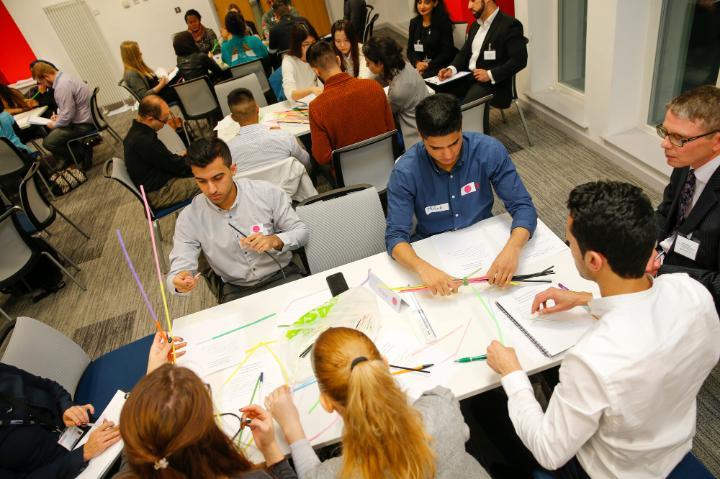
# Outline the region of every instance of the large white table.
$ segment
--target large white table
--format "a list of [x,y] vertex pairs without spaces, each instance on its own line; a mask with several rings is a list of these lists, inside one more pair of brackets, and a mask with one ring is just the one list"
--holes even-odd
[[48,106],[41,106],[28,111],[17,114],[13,116],[19,128],[22,130],[29,128],[32,125],[28,122],[30,118],[39,116],[43,114],[47,110]]
[[[260,123],[270,123],[274,125],[275,113],[289,110],[298,104],[297,103],[287,100],[260,108]],[[218,138],[226,142],[232,139],[239,132],[240,128],[239,124],[228,115],[219,122],[216,128]],[[288,132],[297,137],[310,134],[310,127],[309,123],[277,123],[280,129]]]
[[[270,342],[270,348],[289,370],[298,355],[283,338],[286,330],[276,325],[293,323],[304,312],[330,298],[325,278],[333,273],[342,272],[350,288],[364,283],[370,270],[389,286],[415,284],[419,280],[383,252],[370,257],[174,320],[173,334],[188,340],[188,353],[178,363],[195,369],[211,387],[218,412],[229,412],[226,400],[231,387],[237,387],[224,385],[243,356],[228,361],[227,368],[206,375],[199,358],[212,347],[215,352],[225,349],[230,356],[243,353],[261,342]],[[448,297],[434,297],[427,293],[415,295],[437,334],[438,340],[425,349],[416,313],[405,305],[398,313],[382,300],[377,300],[382,327],[375,344],[392,360],[398,348],[419,346],[418,361],[430,352],[436,363],[429,375],[410,373],[397,376],[402,386],[417,395],[423,388],[441,384],[449,388],[460,398],[472,396],[500,386],[500,377],[489,369],[485,361],[462,364],[453,363],[455,358],[483,354],[491,341],[498,338],[497,328],[470,287],[462,287],[459,294]],[[338,441],[341,437],[342,423],[335,414],[329,415],[317,406],[318,388],[306,377],[289,378],[288,383],[297,389],[294,395],[306,432],[313,445],[319,446]],[[419,255],[437,266],[443,267],[436,247],[459,233],[478,242],[471,245],[503,244],[509,233],[509,216],[504,215],[486,220],[460,232],[450,232],[413,243]],[[525,371],[532,373],[560,364],[563,355],[547,358],[504,317],[494,305],[494,299],[508,291],[485,285],[478,288],[492,305],[506,343],[515,347]],[[595,285],[581,278],[576,270],[569,250],[562,246],[549,256],[538,253],[530,260],[521,260],[517,274],[540,271],[552,265],[556,274],[550,278],[573,289],[597,292]],[[282,383],[282,374],[265,372],[263,396]],[[257,379],[257,371],[246,376],[245,380],[251,388]],[[309,371],[309,357],[300,362],[299,371]],[[262,459],[251,446],[247,451],[255,461]],[[256,350],[270,356],[264,346]],[[255,398],[255,403],[263,404],[261,395]],[[545,227],[546,234],[558,239]],[[275,376],[276,385],[267,376]],[[278,438],[282,441],[282,434],[277,430]]]

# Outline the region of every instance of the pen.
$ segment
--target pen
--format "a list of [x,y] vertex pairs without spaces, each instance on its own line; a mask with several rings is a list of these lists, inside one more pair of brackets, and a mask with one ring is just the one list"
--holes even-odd
[[477,356],[465,357],[457,359],[453,362],[460,363],[466,363],[470,362],[486,360],[488,356],[484,355],[481,355]]
[[[261,372],[257,380],[252,393],[249,404],[252,405],[254,401],[257,392],[263,381],[263,372]],[[242,431],[247,424],[248,426],[253,419],[247,418],[241,420],[241,429]],[[242,432],[237,440],[242,441]]]

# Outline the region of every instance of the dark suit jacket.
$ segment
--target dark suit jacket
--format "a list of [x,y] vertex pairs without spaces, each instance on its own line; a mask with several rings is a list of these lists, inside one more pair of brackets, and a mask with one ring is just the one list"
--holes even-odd
[[[512,98],[512,77],[527,66],[527,41],[524,36],[522,23],[514,18],[499,11],[492,23],[482,45],[479,57],[475,68],[490,70],[495,81],[492,105],[501,108],[506,108],[510,105]],[[452,64],[459,71],[469,71],[468,64],[472,56],[472,43],[480,27],[477,22],[473,22],[464,46],[457,54]],[[496,60],[484,60],[484,54],[490,44],[496,52]]]
[[[675,252],[673,246],[665,258],[659,274],[682,272],[688,273],[692,277],[706,286],[713,296],[717,309],[720,304],[720,227],[720,169],[718,169],[709,180],[698,200],[683,223],[678,228],[678,232],[686,236],[692,234],[691,239],[700,243],[695,261],[689,259]],[[656,212],[658,235],[658,241],[662,241],[673,234],[679,207],[679,196],[688,174],[689,167],[674,169],[669,183],[664,192],[663,199]]]
[[[0,426],[0,477],[29,479],[74,478],[85,466],[83,459],[83,447],[69,452],[56,443],[60,435],[47,427],[36,425],[25,425],[21,426]],[[36,376],[7,364],[0,363],[0,393],[28,406],[35,419],[62,428],[62,413],[73,405],[69,393],[54,381]],[[14,419],[28,420],[27,412],[18,410],[0,398],[0,418],[3,422]]]
[[[438,71],[447,66],[457,53],[453,40],[453,26],[448,16],[444,14],[437,14],[432,17],[428,35],[423,35],[422,16],[418,15],[413,18],[410,23],[407,48],[407,59],[414,67],[418,61],[422,61],[426,58],[432,59],[429,66],[423,75],[424,79],[437,75]],[[414,46],[419,42],[423,44],[423,52],[415,52]]]
[[365,0],[344,0],[344,19],[350,20],[356,32],[358,38],[362,41],[365,27],[367,12],[367,8]]

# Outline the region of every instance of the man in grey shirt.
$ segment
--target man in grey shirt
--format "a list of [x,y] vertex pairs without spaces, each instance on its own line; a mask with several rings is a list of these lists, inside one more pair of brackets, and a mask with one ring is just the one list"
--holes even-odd
[[[90,100],[93,92],[86,83],[56,69],[47,63],[37,62],[32,66],[32,75],[39,85],[49,88],[53,88],[55,101],[58,107],[56,114],[52,115],[50,123],[46,125],[51,131],[44,139],[43,146],[54,155],[61,168],[65,168],[72,159],[66,143],[70,140],[88,134],[95,129],[90,109]],[[77,144],[72,147],[76,160],[82,160],[84,169],[89,169],[92,165],[92,147],[90,146],[82,150],[82,145]]]
[[216,292],[220,304],[300,278],[301,271],[292,261],[292,251],[307,244],[309,232],[291,207],[291,200],[284,191],[268,182],[232,178],[237,168],[233,164],[228,146],[219,138],[198,140],[188,150],[188,162],[202,194],[197,196],[178,216],[173,240],[174,244],[170,257],[170,271],[167,278],[168,290],[182,294],[188,294],[198,284],[198,256],[203,252],[213,272],[221,280]]

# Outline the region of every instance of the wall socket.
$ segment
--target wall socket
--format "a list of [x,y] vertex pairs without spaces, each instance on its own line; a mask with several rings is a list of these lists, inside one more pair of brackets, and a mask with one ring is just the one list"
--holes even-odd
[[175,7],[174,9],[175,13],[181,13],[181,8],[179,7]]

